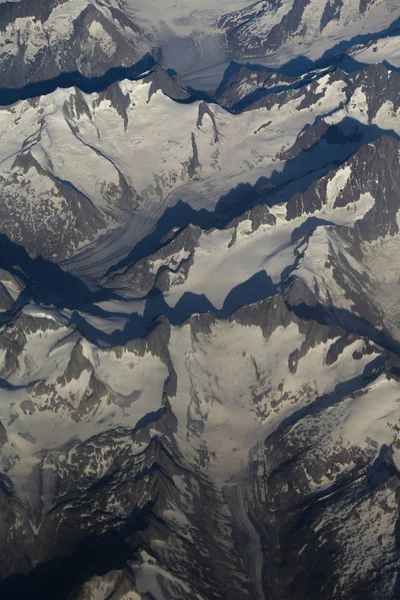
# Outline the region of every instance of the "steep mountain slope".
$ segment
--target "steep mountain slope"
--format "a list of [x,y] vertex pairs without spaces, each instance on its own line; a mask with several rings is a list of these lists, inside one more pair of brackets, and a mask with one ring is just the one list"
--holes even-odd
[[0,109],[3,148],[0,167],[2,207],[2,230],[16,243],[22,242],[31,254],[57,260],[79,256],[68,263],[68,269],[96,277],[121,258],[128,249],[149,233],[166,209],[181,200],[196,210],[221,208],[220,198],[235,211],[235,189],[240,183],[262,189],[267,180],[279,188],[292,179],[298,179],[347,157],[365,141],[376,138],[381,130],[399,131],[397,97],[400,80],[398,73],[387,68],[371,66],[353,74],[347,74],[340,69],[318,72],[294,87],[291,83],[262,91],[258,98],[241,96],[242,78],[228,84],[230,97],[240,99],[241,111],[227,111],[218,105],[190,99],[188,92],[156,65],[140,79],[116,84],[99,93],[85,94],[76,89],[61,90],[34,100],[28,100]]
[[149,35],[128,18],[117,2],[92,2],[84,0],[47,0],[41,3],[21,1],[0,3],[0,43],[2,59],[0,68],[1,80],[1,87],[21,87],[26,84],[56,77],[61,73],[79,71],[87,77],[101,75],[112,67],[119,66],[129,66],[141,58],[149,47]]
[[323,1],[305,0],[190,2],[171,5],[133,0],[30,2],[0,2],[0,536],[0,597],[9,600],[223,600],[391,600],[399,597],[400,341],[399,279],[400,231],[400,77],[396,44],[400,9],[395,2],[379,0]]
[[[335,524],[336,499],[329,501],[333,487],[339,495],[354,480],[367,487],[369,466],[374,464],[384,443],[389,447],[398,438],[390,426],[390,414],[397,409],[397,384],[384,353],[376,346],[337,327],[299,319],[288,307],[304,290],[294,285],[285,301],[279,296],[240,310],[225,322],[209,316],[194,317],[182,327],[172,328],[164,321],[146,339],[102,351],[82,340],[78,332],[62,325],[59,316],[25,311],[2,334],[2,345],[8,356],[1,375],[9,382],[2,392],[2,419],[4,426],[2,449],[4,479],[2,518],[8,522],[3,547],[24,539],[14,555],[3,555],[3,577],[16,570],[28,571],[37,561],[45,563],[55,555],[68,555],[93,532],[100,543],[106,532],[114,531],[116,550],[126,537],[132,553],[130,586],[142,594],[159,588],[168,597],[222,597],[232,576],[238,580],[234,598],[269,590],[263,561],[268,561],[272,545],[287,543],[279,534],[279,522],[301,500],[328,497],[315,518],[333,520],[332,533],[338,544],[347,531]],[[367,544],[377,527],[388,534],[395,529],[396,513],[391,507],[384,524],[380,523],[380,506],[393,505],[396,468],[392,466],[394,480],[369,492],[364,502],[376,505],[376,517],[361,525],[360,542]],[[311,463],[302,452],[287,474],[263,491],[273,463],[285,462],[284,454],[299,446],[278,433],[301,423],[297,435],[306,437],[314,456]],[[357,435],[351,419],[358,421],[357,403],[374,404],[374,397],[385,389],[386,402],[366,417]],[[22,589],[36,580],[6,579],[2,589]],[[317,450],[322,430],[312,422],[322,419],[324,447],[318,460]],[[365,563],[356,585],[362,585],[372,573]],[[337,560],[338,569],[349,548],[346,541]],[[216,517],[204,522],[205,502]],[[261,511],[263,517],[249,521],[244,506],[252,514]],[[206,579],[192,578],[197,569],[205,569]],[[139,520],[145,519],[145,529],[134,535]],[[279,510],[273,508],[275,493],[280,495]],[[192,547],[202,547],[201,555],[193,555]],[[350,581],[344,578],[341,589],[349,589]],[[282,586],[291,585],[291,578],[283,577]],[[34,351],[40,338],[40,354]],[[225,549],[220,557],[215,548]],[[307,578],[307,568],[299,577]],[[321,465],[330,464],[328,473]]]
[[[267,66],[277,67],[301,56],[311,60],[316,60],[362,43],[383,45],[383,56],[387,61],[396,49],[388,51],[385,39],[396,32],[400,11],[396,3],[390,0],[280,0],[252,2],[248,0],[208,0],[175,3],[165,8],[160,1],[128,0],[47,0],[39,4],[22,0],[0,2],[1,88],[21,87],[29,83],[52,79],[63,73],[79,72],[89,78],[100,76],[115,67],[130,67],[149,52],[167,68],[172,68],[186,78],[189,83],[214,91],[223,75],[224,67],[232,58],[246,60],[265,57]],[[301,70],[305,62],[297,61]]]
[[353,38],[356,43],[369,41],[368,37],[379,37],[389,29],[394,28],[400,15],[400,10],[395,2],[376,0],[321,0],[269,0],[256,2],[248,7],[224,16],[218,25],[227,32],[230,45],[236,58],[244,58],[272,55],[271,64],[280,64],[302,56],[314,61],[336,46],[340,49],[345,48]]
[[[140,218],[140,236],[147,233],[144,220],[150,218],[150,227],[167,206],[190,197],[190,204],[196,208],[213,208],[220,197],[244,180],[252,185],[263,175],[271,173],[279,151],[294,143],[296,136],[306,124],[312,124],[317,116],[332,111],[346,96],[340,89],[345,85],[340,81],[333,85],[333,93],[312,110],[301,110],[308,90],[304,89],[288,103],[288,111],[281,111],[280,106],[286,99],[271,98],[269,110],[248,111],[237,117],[223,110],[217,105],[208,105],[202,101],[181,105],[165,96],[159,88],[153,73],[136,82],[125,81],[99,94],[86,95],[77,90],[59,90],[34,102],[28,100],[0,110],[4,148],[1,173],[6,212],[10,214],[9,198],[17,214],[12,219],[19,226],[15,233],[7,221],[5,226],[14,241],[19,242],[24,237],[26,246],[31,252],[49,257],[65,258],[75,253],[81,246],[122,221],[126,223],[127,215],[137,214],[133,229]],[[30,243],[24,232],[24,220],[33,211],[32,218],[45,207],[45,196],[51,193],[51,218],[55,240],[72,230],[71,237],[61,240],[60,250],[45,246],[37,228],[37,238]],[[82,227],[89,223],[91,232],[81,231],[73,210],[78,198],[82,205],[79,215],[90,211],[95,218],[82,218]],[[29,203],[35,197],[43,197],[43,202],[32,204],[29,211],[20,194],[21,187],[27,190]],[[275,114],[278,127],[267,129],[263,126]],[[17,193],[22,210],[12,201]],[[298,111],[298,118],[288,120],[293,111]],[[133,236],[139,233],[134,230],[130,233],[130,244]],[[271,147],[267,153],[263,149],[266,143]],[[178,117],[181,124],[177,130],[175,122]],[[158,142],[155,148],[153,141],[155,136]],[[45,222],[39,213],[39,223]],[[70,213],[70,222],[64,222]],[[238,128],[243,133],[237,137]]]

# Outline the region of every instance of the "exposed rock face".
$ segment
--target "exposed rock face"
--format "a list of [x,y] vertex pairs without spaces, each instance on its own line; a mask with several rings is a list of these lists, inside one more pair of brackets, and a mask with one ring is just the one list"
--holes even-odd
[[88,78],[102,75],[112,67],[129,66],[138,61],[144,53],[147,35],[114,2],[94,3],[78,0],[47,0],[40,4],[33,2],[5,2],[0,4],[0,41],[2,48],[1,87],[21,87],[29,83],[54,78],[64,72],[79,71]]
[[356,37],[363,27],[367,29],[366,33],[375,34],[379,38],[379,33],[390,27],[398,15],[394,13],[389,3],[382,3],[377,0],[368,1],[351,0],[347,2],[340,0],[328,0],[321,2],[314,0],[296,0],[289,2],[274,0],[257,2],[247,7],[223,16],[219,22],[219,27],[227,32],[230,45],[236,58],[253,56],[257,57],[282,53],[290,58],[297,58],[300,52],[294,50],[294,46],[300,44],[304,47],[303,58],[305,53],[314,59],[322,56],[321,50],[330,50],[330,44],[322,40],[334,32],[339,33],[341,40],[350,40]]
[[[0,92],[0,595],[1,599],[79,600],[326,600],[393,599],[399,597],[398,509],[399,485],[400,277],[400,82],[396,30],[400,10],[392,3],[360,0],[238,2],[203,0],[197,5],[161,6],[159,2],[76,0],[39,3],[0,1],[1,86],[23,89]],[[234,56],[236,60],[218,80],[221,64]],[[179,74],[168,66],[187,65]],[[17,101],[7,106],[8,93]]]
[[[289,531],[279,529],[290,518],[297,536],[296,506],[307,501],[315,527],[326,519],[330,532],[328,546],[308,528],[302,542],[310,553],[321,549],[328,566],[332,549],[338,543],[336,563],[339,570],[355,540],[347,539],[349,524],[336,517],[351,500],[351,480],[363,498],[366,515],[360,514],[359,543],[368,544],[377,522],[365,517],[372,510],[385,514],[385,531],[394,530],[397,517],[395,498],[397,472],[389,450],[385,450],[393,473],[382,479],[377,461],[381,446],[370,436],[356,442],[350,436],[353,404],[373,401],[374,395],[384,388],[388,410],[397,397],[397,381],[391,378],[386,356],[379,347],[355,335],[349,336],[339,326],[301,320],[289,305],[298,294],[292,290],[286,302],[280,295],[238,311],[225,322],[206,315],[192,318],[179,328],[171,328],[165,321],[147,339],[109,350],[97,350],[68,328],[42,317],[21,315],[1,341],[9,356],[3,375],[11,384],[3,392],[3,411],[8,401],[9,420],[2,430],[2,466],[6,483],[2,489],[3,549],[17,543],[15,553],[2,552],[3,590],[22,589],[35,579],[14,580],[9,576],[22,570],[27,574],[38,562],[50,565],[53,556],[63,556],[65,568],[90,542],[93,533],[101,560],[103,539],[115,545],[115,563],[121,570],[126,556],[131,556],[130,570],[123,569],[117,577],[124,589],[142,591],[144,572],[153,570],[164,594],[178,598],[181,593],[244,598],[267,592],[284,598],[294,581],[303,578],[304,593],[309,593],[308,562],[299,561],[293,546],[285,559],[294,562],[286,577],[280,569],[278,557],[270,564],[270,544],[284,553]],[[87,581],[77,596],[84,598],[94,584],[105,591],[111,576]],[[388,423],[384,436],[387,449],[392,447],[397,438]],[[327,567],[328,579],[321,568],[320,585],[327,585],[335,576]],[[390,579],[383,576],[384,586],[377,581],[377,591],[390,588]],[[274,568],[280,584],[275,588],[268,576]],[[362,426],[373,435],[375,416]],[[362,581],[367,581],[372,571],[364,564]],[[40,355],[29,354],[40,338]],[[350,580],[344,580],[342,589],[351,594]],[[300,448],[307,437],[310,457]],[[309,379],[318,359],[318,378]],[[200,580],[193,575],[199,568],[206,575]],[[390,567],[387,553],[380,571]],[[352,572],[362,564],[353,556]],[[393,545],[387,539],[387,552],[396,553]],[[246,455],[251,460],[239,477]],[[383,560],[379,547],[375,549],[376,560]],[[230,595],[232,579],[236,581],[234,597]],[[152,389],[145,379],[151,370]],[[141,417],[144,405],[151,412]],[[277,465],[288,464],[283,471]]]

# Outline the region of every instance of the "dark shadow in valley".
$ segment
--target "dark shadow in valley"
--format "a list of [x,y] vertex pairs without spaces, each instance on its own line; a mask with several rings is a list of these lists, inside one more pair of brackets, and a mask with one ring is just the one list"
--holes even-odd
[[[86,94],[102,92],[112,85],[125,79],[135,79],[158,64],[157,60],[148,52],[140,61],[128,67],[113,67],[101,76],[87,77],[78,71],[65,72],[51,79],[31,83],[19,88],[0,88],[0,106],[7,106],[19,101],[50,94],[58,88],[76,87]],[[361,44],[367,44],[375,40],[393,36],[398,34],[400,29],[400,17],[384,30],[374,33],[362,34],[341,42],[326,51],[319,60],[313,61],[306,57],[301,55],[274,69],[255,63],[248,62],[238,63],[232,60],[225,73],[216,93],[217,98],[234,73],[245,65],[249,69],[281,74],[287,77],[298,78],[320,69],[339,66],[349,73],[353,72],[362,68],[367,65],[349,56],[347,52],[351,47]],[[200,100],[213,101],[207,93],[193,88],[187,88],[190,98],[175,101],[186,103]],[[264,90],[265,94],[282,91],[278,85],[275,89]],[[307,77],[300,82],[293,82],[294,88],[307,83]],[[173,77],[177,75],[173,70],[169,69],[165,72]]]
[[[242,306],[258,302],[274,295],[278,292],[277,287],[263,269],[231,290],[228,294],[221,309],[216,309],[204,294],[196,294],[189,292],[184,293],[175,306],[171,307],[166,300],[166,296],[158,288],[154,288],[146,297],[146,306],[142,316],[136,313],[129,315],[127,323],[122,331],[116,330],[111,333],[106,333],[92,326],[79,313],[73,312],[70,322],[78,326],[88,340],[97,345],[113,346],[126,344],[130,340],[137,338],[144,338],[161,317],[166,317],[173,326],[180,325],[194,314],[212,313],[216,318],[226,318]],[[92,307],[97,309],[96,313],[99,317],[108,315],[98,307]]]
[[[132,266],[141,259],[153,254],[176,238],[182,230],[191,225],[197,226],[204,230],[216,229],[224,229],[236,218],[259,205],[272,206],[279,203],[288,201],[295,193],[303,192],[314,182],[345,161],[359,149],[363,144],[371,142],[385,134],[400,139],[394,131],[385,131],[374,125],[367,126],[352,118],[345,118],[340,123],[328,126],[322,134],[312,133],[316,140],[311,140],[309,147],[299,147],[295,156],[289,156],[282,170],[273,172],[269,178],[261,177],[254,186],[247,183],[242,183],[220,198],[214,211],[204,209],[196,210],[183,201],[179,201],[173,206],[167,208],[157,223],[153,232],[140,241],[124,259],[109,269],[106,277],[111,277],[116,271]],[[305,127],[302,133],[313,126]]]
[[[64,72],[54,78],[31,83],[19,88],[0,88],[0,106],[7,106],[19,101],[50,94],[58,88],[64,88],[76,87],[86,94],[97,93],[104,91],[110,86],[125,79],[134,80],[157,65],[157,60],[148,52],[140,61],[128,67],[113,67],[101,76],[87,77],[78,71]],[[347,50],[359,44],[366,44],[375,40],[393,36],[398,34],[400,29],[400,19],[397,19],[387,28],[379,32],[362,34],[341,42],[326,51],[320,59],[313,61],[304,56],[298,56],[278,68],[272,69],[256,63],[246,62],[240,63],[232,61],[225,72],[216,94],[217,98],[231,78],[243,66],[253,70],[281,74],[287,77],[296,78],[305,76],[309,73],[322,69],[339,66],[349,74],[364,67],[367,63],[362,63],[347,54]],[[235,112],[243,110],[249,102],[260,98],[266,93],[275,93],[291,87],[299,87],[308,83],[311,79],[306,77],[300,81],[293,82],[290,86],[278,86],[265,90],[257,90],[253,98],[244,99],[235,108]],[[212,98],[205,92],[192,88],[186,88],[189,94],[189,98],[175,101],[185,103],[201,100],[212,102]],[[177,74],[173,70],[169,69],[165,72],[174,78]]]
[[395,66],[390,63],[386,60],[383,60],[382,63],[386,68],[390,71],[400,72],[400,67]]
[[[260,180],[256,186],[241,184],[218,201],[215,211],[195,210],[187,204],[181,201],[166,210],[151,234],[138,243],[128,256],[109,271],[107,277],[111,280],[115,271],[130,268],[139,260],[154,253],[177,237],[182,230],[191,224],[206,230],[213,228],[224,229],[235,218],[258,205],[266,204],[270,206],[280,202],[286,202],[294,193],[304,191],[311,184],[354,153],[362,144],[370,142],[387,133],[399,139],[395,132],[386,132],[375,126],[366,126],[352,119],[347,118],[338,124],[330,126],[314,145],[299,151],[299,154],[287,162],[283,170],[274,172],[266,185],[264,180]],[[278,290],[266,273],[262,271],[230,292],[221,310],[217,310],[204,295],[185,293],[174,308],[169,306],[160,290],[155,289],[145,298],[146,304],[143,316],[131,314],[123,331],[115,331],[109,334],[100,331],[88,323],[77,313],[73,314],[72,321],[81,328],[93,343],[122,344],[130,339],[146,336],[149,326],[157,317],[166,316],[173,325],[179,325],[193,314],[211,312],[218,317],[225,318],[240,307],[274,295]],[[310,233],[317,225],[332,225],[334,224],[311,216],[298,228],[293,231],[293,240]],[[107,318],[107,314],[98,307],[88,306],[81,309],[96,316]],[[303,175],[311,163],[315,170]],[[284,276],[291,275],[289,271]]]
[[293,80],[267,87],[259,87],[232,105],[227,106],[222,104],[224,109],[234,114],[240,114],[246,110],[251,109],[254,104],[271,95],[287,91],[299,89],[308,85],[317,80],[325,75],[327,71],[332,71],[336,68],[339,67],[348,74],[358,71],[368,66],[367,63],[362,63],[347,55],[339,55],[324,69],[319,68],[313,63],[305,59],[309,68],[305,70],[304,75],[299,79],[294,76],[292,77],[280,70],[276,70],[247,63],[245,65],[233,63],[231,67],[227,69],[227,74],[224,78],[224,84],[220,86],[216,96],[226,93],[230,78],[244,66],[256,72],[264,72],[267,74],[277,74]]
[[24,288],[15,304],[17,308],[31,300],[35,302],[62,308],[77,308],[89,302],[95,301],[97,297],[107,299],[115,296],[110,290],[99,290],[99,292],[93,292],[78,278],[64,271],[56,264],[39,256],[33,259],[23,247],[13,242],[5,234],[0,234],[0,268],[4,269],[22,281]]
[[[205,209],[195,210],[187,203],[180,200],[175,204],[167,208],[157,222],[153,231],[148,235],[137,243],[129,254],[117,264],[111,267],[105,277],[112,276],[115,271],[129,267],[145,257],[150,256],[169,243],[178,236],[181,231],[190,225],[194,225],[206,230],[215,227],[222,229],[229,223],[225,215],[212,212]],[[247,184],[241,184],[236,190],[231,193],[231,198],[237,194],[235,205],[241,203],[244,197],[252,196],[254,192],[253,187]]]
[[[343,51],[347,48],[343,47],[343,49],[338,48],[337,50],[327,51],[326,55],[315,61],[303,56],[296,57],[274,71],[286,76],[294,78],[306,76],[308,73],[317,71],[323,69],[335,68],[340,67],[347,73],[352,73],[365,67],[369,64],[361,62],[350,56]],[[349,48],[353,46],[350,42]]]
[[[279,67],[271,69],[265,66],[249,61],[241,63],[233,63],[242,66],[247,66],[251,69],[263,70],[282,74],[286,76],[295,78],[303,76],[315,70],[327,68],[331,66],[339,66],[349,73],[359,69],[366,65],[349,56],[348,51],[352,48],[359,45],[366,45],[378,40],[399,35],[400,31],[400,17],[394,21],[386,28],[377,32],[360,34],[353,37],[347,40],[343,40],[325,51],[323,55],[318,59],[314,61],[303,55],[299,55]],[[230,64],[227,70],[228,72],[224,79],[225,84],[234,73]],[[255,62],[258,57],[254,57]]]
[[199,295],[188,292],[184,293],[180,299],[174,307],[170,307],[165,300],[165,295],[160,291],[156,289],[150,294],[143,317],[144,321],[149,324],[157,317],[162,315],[168,318],[172,325],[179,325],[185,321],[193,314],[203,314],[209,312],[219,318],[227,318],[229,315],[242,306],[254,303],[269,297],[277,293],[277,288],[264,270],[257,273],[244,282],[232,289],[228,294],[221,309],[216,309],[204,294]]
[[33,600],[66,600],[75,598],[74,594],[83,583],[94,576],[105,575],[112,570],[119,570],[127,568],[127,561],[134,559],[134,551],[126,541],[127,537],[147,527],[147,518],[151,511],[152,505],[148,504],[141,510],[135,509],[121,528],[112,530],[100,535],[91,534],[79,543],[70,555],[58,557],[44,564],[40,564],[31,571],[25,575],[20,574],[14,575],[0,582],[0,596],[2,600],[22,600],[26,598]]
[[[157,75],[154,68],[160,66],[150,54],[146,54],[141,60],[129,67],[113,67],[101,76],[89,77],[84,76],[78,71],[61,73],[57,77],[28,84],[20,88],[8,88],[0,87],[0,106],[9,106],[19,101],[45,96],[53,93],[58,89],[64,89],[75,87],[86,94],[101,93],[111,86],[124,80],[136,80],[146,76],[152,69],[157,81]],[[175,85],[172,80],[168,81],[158,76],[161,87],[165,86],[164,93],[176,102],[182,104],[188,104],[203,100],[209,103],[214,101],[207,93],[190,88],[182,89],[183,96],[186,91],[188,97],[175,97],[169,93]],[[176,82],[176,90],[180,84]],[[167,74],[167,78],[171,75]]]
[[359,34],[348,40],[343,40],[325,52],[317,62],[320,67],[322,67],[328,64],[332,61],[332,58],[341,53],[344,53],[351,48],[355,46],[368,44],[377,40],[399,35],[400,31],[400,17],[394,21],[386,28],[374,33]]
[[400,343],[394,339],[387,333],[366,320],[343,308],[329,307],[319,304],[312,306],[302,303],[294,305],[286,302],[288,309],[294,313],[299,319],[307,321],[316,321],[321,324],[326,325],[337,325],[347,332],[356,334],[358,336],[367,338],[384,349],[400,357]]
[[[296,142],[293,148],[297,151],[297,155],[291,158],[289,155],[282,171],[275,171],[268,180],[269,186],[265,193],[265,201],[269,206],[289,200],[288,192],[292,195],[297,192],[302,192],[315,180],[321,178],[321,173],[327,174],[331,170],[339,166],[359,150],[362,145],[373,142],[383,135],[388,135],[400,141],[400,136],[392,130],[385,130],[375,125],[366,125],[350,117],[346,117],[337,124],[327,126],[322,133],[314,130],[323,119],[318,118],[314,124],[306,126],[298,137],[298,143],[302,144],[305,137],[310,134],[310,145],[303,148],[300,146],[296,149]],[[316,141],[312,140],[316,137]]]
[[311,216],[307,219],[298,227],[293,230],[291,237],[291,241],[294,242],[313,232],[317,227],[322,226],[335,226],[335,223],[326,220],[318,217]]
[[164,295],[157,287],[145,297],[146,303],[144,314],[133,313],[129,315],[115,311],[111,317],[128,319],[127,324],[122,331],[116,329],[111,333],[104,332],[91,324],[80,312],[102,319],[106,322],[110,320],[110,313],[93,303],[108,300],[124,300],[111,290],[106,288],[93,292],[79,279],[64,271],[57,265],[40,257],[32,259],[24,248],[12,242],[5,236],[0,234],[0,267],[21,279],[26,284],[15,305],[14,312],[10,314],[10,318],[24,306],[31,301],[43,306],[62,309],[67,308],[73,311],[69,320],[65,319],[65,324],[76,326],[83,336],[96,345],[104,346],[124,344],[131,339],[144,338],[157,319],[162,316],[167,317],[173,325],[179,325],[193,314],[211,312],[217,316],[224,318],[241,306],[259,301],[276,293],[276,287],[263,270],[230,291],[221,309],[216,309],[204,294],[185,293],[173,308],[168,305]]
[[65,88],[76,87],[86,94],[102,92],[114,83],[127,79],[135,79],[156,65],[156,62],[150,54],[146,54],[139,62],[130,67],[113,67],[102,76],[87,78],[78,71],[75,72],[63,73],[53,79],[30,83],[23,87],[19,88],[0,88],[0,106],[5,106],[10,105],[18,101],[45,95],[51,94],[58,88]]
[[[74,310],[71,321],[79,327],[88,338],[98,343],[123,343],[132,338],[145,336],[150,322],[158,316],[165,315],[174,324],[183,323],[191,314],[211,311],[218,316],[226,316],[241,306],[272,295],[277,292],[266,274],[257,276],[239,286],[229,294],[221,311],[217,311],[203,295],[185,294],[174,308],[169,307],[161,293],[156,290],[148,297],[144,315],[132,314],[123,332],[116,331],[112,334],[102,333],[86,321],[76,310],[106,319],[111,315],[93,304],[100,301],[118,299],[118,295],[110,287],[92,291],[78,278],[64,271],[57,265],[40,257],[32,259],[24,248],[12,242],[4,235],[0,235],[0,266],[23,280],[25,287],[18,300],[17,307],[31,301],[44,305]],[[166,210],[152,233],[137,244],[126,258],[108,272],[109,279],[116,270],[130,268],[139,260],[156,252],[175,238],[186,226],[195,225],[204,230],[225,228],[235,219],[258,205],[272,206],[278,202],[286,202],[294,193],[303,191],[314,181],[345,160],[363,144],[372,141],[385,133],[397,137],[394,132],[385,132],[375,126],[365,126],[352,119],[345,119],[339,124],[329,126],[316,141],[308,148],[299,148],[296,156],[289,158],[282,171],[275,171],[269,179],[260,179],[255,186],[241,184],[220,199],[214,211],[201,210],[197,211],[181,201]],[[314,224],[307,220],[297,234],[302,235]],[[123,317],[127,315],[114,314]]]
[[373,464],[371,464],[367,470],[367,475],[368,485],[371,490],[373,490],[393,477],[398,476],[399,472],[393,460],[391,449],[385,444],[383,444],[376,459]]
[[[173,326],[179,326],[194,314],[203,314],[210,313],[217,318],[225,319],[241,307],[256,303],[280,293],[281,289],[279,285],[274,284],[266,272],[261,270],[244,282],[232,289],[228,294],[221,309],[217,309],[204,294],[196,294],[185,291],[174,307],[167,303],[168,296],[156,287],[147,296],[142,299],[146,301],[143,316],[136,313],[119,316],[127,318],[127,322],[123,330],[116,330],[110,333],[103,332],[90,324],[77,312],[72,313],[71,322],[79,328],[88,340],[97,345],[104,346],[122,345],[132,339],[145,337],[161,317],[166,317]],[[299,318],[306,321],[312,320],[327,326],[338,326],[348,333],[354,333],[361,337],[365,337],[384,349],[400,358],[400,343],[393,339],[386,331],[378,329],[375,325],[345,309],[330,307],[319,304],[312,306],[303,303],[292,305],[286,302],[287,307]],[[107,318],[107,314],[98,307],[88,307],[88,312],[92,308],[91,314],[95,314],[100,317]],[[282,276],[290,278],[291,271],[289,269],[287,274]],[[396,375],[396,367],[392,366],[391,371]],[[285,283],[291,283],[289,278]],[[343,387],[343,392],[349,393]]]
[[[238,114],[254,103],[267,95],[291,89],[296,89],[308,84],[314,79],[318,77],[317,71],[339,67],[349,74],[365,68],[368,64],[359,61],[347,53],[354,46],[368,44],[377,40],[395,36],[400,33],[400,17],[388,27],[378,32],[357,35],[348,40],[344,40],[325,51],[321,57],[314,61],[303,55],[297,56],[279,67],[272,68],[249,61],[240,62],[232,61],[227,68],[216,93],[217,98],[225,91],[227,86],[236,73],[244,67],[252,71],[279,74],[295,80],[291,83],[283,84],[264,89],[258,89],[241,100],[232,107],[226,109]],[[387,62],[383,61],[384,65],[393,70],[398,70]]]
[[[180,324],[192,314],[210,312],[224,318],[239,307],[273,295],[277,290],[264,271],[245,282],[230,292],[222,309],[217,311],[205,296],[185,293],[174,308],[169,307],[160,291],[155,289],[147,299],[144,315],[133,314],[128,317],[128,322],[123,331],[116,330],[111,334],[100,331],[90,324],[77,311],[108,320],[111,315],[93,303],[108,300],[121,299],[111,288],[89,289],[82,280],[64,271],[58,265],[40,257],[32,259],[24,248],[12,242],[4,235],[0,235],[0,266],[21,279],[26,284],[16,304],[17,308],[30,301],[47,306],[72,309],[71,322],[81,329],[85,336],[95,343],[108,344],[121,344],[135,337],[144,337],[151,322],[159,316],[164,315],[174,324]],[[167,209],[157,223],[153,232],[137,244],[123,261],[110,269],[107,275],[109,283],[116,270],[132,268],[139,259],[153,254],[177,237],[182,230],[191,224],[205,230],[225,228],[236,218],[259,205],[272,206],[277,203],[288,201],[295,193],[304,191],[314,182],[347,159],[363,144],[372,141],[385,134],[399,138],[394,132],[382,130],[375,126],[367,126],[348,118],[338,124],[329,126],[317,135],[312,130],[307,147],[300,147],[295,150],[297,154],[289,157],[282,170],[273,172],[270,178],[261,178],[255,185],[241,184],[219,199],[214,211],[202,210],[197,211],[182,201]],[[309,220],[296,231],[296,235],[303,235],[316,224]],[[114,317],[126,318],[126,314],[113,313]]]

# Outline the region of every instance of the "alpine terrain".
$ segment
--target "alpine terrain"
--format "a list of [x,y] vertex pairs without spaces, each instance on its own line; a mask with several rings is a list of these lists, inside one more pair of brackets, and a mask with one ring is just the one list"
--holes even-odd
[[0,596],[1,600],[393,600],[400,597],[400,0],[391,0],[97,0],[0,0]]

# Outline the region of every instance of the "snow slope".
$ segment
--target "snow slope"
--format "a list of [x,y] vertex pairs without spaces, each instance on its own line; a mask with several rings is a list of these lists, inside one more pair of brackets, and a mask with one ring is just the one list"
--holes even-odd
[[400,237],[400,79],[396,41],[400,6],[391,0],[190,1],[162,5],[158,0],[50,0],[44,3],[0,2],[0,85],[0,112],[0,597],[74,600],[266,600],[390,600],[398,597],[398,544],[400,327],[398,250]]

